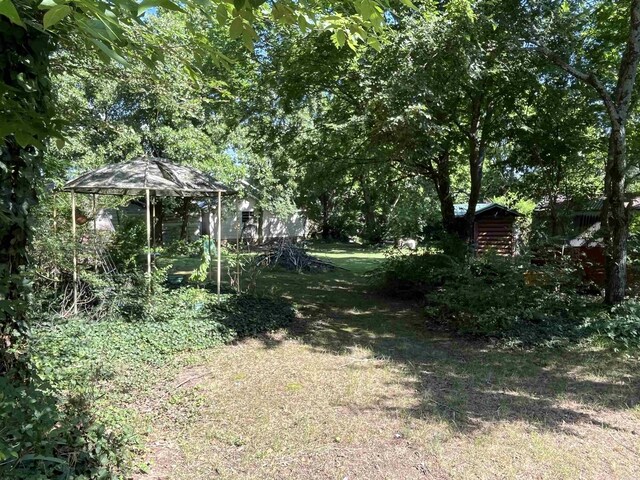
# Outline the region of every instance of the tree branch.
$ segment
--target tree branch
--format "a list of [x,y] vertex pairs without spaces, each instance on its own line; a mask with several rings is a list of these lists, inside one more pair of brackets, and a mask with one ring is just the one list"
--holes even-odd
[[[537,44],[536,49],[539,53],[556,65],[577,79],[594,88],[602,100],[609,116],[612,122],[618,123],[619,113],[613,100],[610,94],[604,85],[593,72],[586,73],[580,70],[566,62],[556,53],[552,51],[543,44]],[[634,0],[636,3],[638,0]]]

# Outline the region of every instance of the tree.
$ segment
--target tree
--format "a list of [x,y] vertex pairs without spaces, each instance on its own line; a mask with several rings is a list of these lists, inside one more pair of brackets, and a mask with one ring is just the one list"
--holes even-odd
[[[230,38],[241,40],[251,49],[258,38],[253,24],[275,20],[287,24],[297,24],[304,30],[315,28],[331,31],[336,45],[370,40],[367,31],[381,29],[384,23],[383,10],[374,0],[336,9],[331,3],[301,4],[213,1],[204,3],[196,0],[183,2],[145,0],[139,3],[128,0],[116,0],[108,3],[91,0],[77,0],[68,4],[27,0],[3,0],[0,4],[0,65],[4,73],[0,83],[0,122],[3,198],[0,214],[3,220],[0,249],[0,305],[2,309],[0,320],[0,374],[16,363],[6,353],[23,335],[27,326],[24,315],[28,289],[21,271],[26,261],[25,254],[30,235],[28,206],[37,201],[36,188],[43,162],[42,153],[49,139],[61,136],[61,129],[50,101],[50,78],[53,55],[63,47],[75,52],[84,52],[89,45],[106,61],[113,60],[125,66],[130,58],[137,58],[152,70],[163,61],[163,51],[176,45],[174,40],[157,36],[146,20],[158,9],[195,12],[227,28]],[[197,41],[188,48],[195,60],[195,65],[185,62],[184,68],[196,79],[198,61],[209,59],[221,65],[231,60],[215,51],[206,56]],[[193,38],[203,37],[207,33],[192,27]],[[74,69],[72,63],[67,63],[62,69]]]
[[[627,157],[627,125],[633,105],[632,101],[640,55],[640,0],[632,0],[626,7],[628,13],[622,17],[628,22],[626,39],[618,45],[610,43],[620,41],[618,32],[611,32],[611,24],[601,24],[602,20],[609,22],[614,13],[619,14],[627,2],[616,4],[609,2],[597,2],[593,10],[590,2],[573,5],[564,1],[560,6],[560,17],[566,20],[569,15],[575,21],[570,23],[571,29],[554,33],[561,38],[578,36],[587,29],[601,36],[603,47],[594,49],[585,44],[579,45],[579,50],[572,52],[572,59],[568,61],[543,38],[536,41],[538,51],[551,62],[578,80],[589,86],[600,99],[608,120],[609,138],[604,183],[605,202],[602,217],[605,245],[605,263],[606,280],[605,299],[608,304],[620,303],[626,295],[627,261],[627,243],[629,227],[629,208],[626,204],[626,193],[628,176]],[[598,50],[603,57],[611,53],[618,57],[617,74],[613,73],[615,65],[605,57],[593,59],[593,50]],[[587,17],[595,12],[595,22]]]

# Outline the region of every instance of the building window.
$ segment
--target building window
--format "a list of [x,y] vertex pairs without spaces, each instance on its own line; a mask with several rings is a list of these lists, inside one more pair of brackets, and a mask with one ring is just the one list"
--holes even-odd
[[252,221],[254,217],[254,212],[252,211],[242,211],[242,223],[247,223],[252,222]]

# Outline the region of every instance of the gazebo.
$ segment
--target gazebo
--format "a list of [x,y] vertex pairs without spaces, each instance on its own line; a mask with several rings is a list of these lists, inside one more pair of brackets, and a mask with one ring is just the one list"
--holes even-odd
[[71,193],[72,217],[72,232],[74,244],[73,274],[74,288],[74,310],[77,314],[77,286],[78,276],[76,244],[76,193],[92,194],[95,207],[96,195],[113,195],[139,197],[145,196],[146,201],[147,251],[147,274],[151,275],[151,236],[152,220],[155,221],[155,198],[160,197],[207,198],[217,197],[217,238],[216,242],[217,264],[217,293],[220,294],[221,274],[221,254],[220,250],[221,234],[221,195],[237,193],[220,182],[208,175],[194,168],[175,164],[163,158],[144,156],[128,162],[108,165],[81,175],[65,184],[61,190]]

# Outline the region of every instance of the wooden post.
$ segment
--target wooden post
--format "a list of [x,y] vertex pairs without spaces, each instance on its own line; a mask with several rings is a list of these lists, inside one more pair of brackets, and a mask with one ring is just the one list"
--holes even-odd
[[150,197],[150,193],[149,189],[146,189],[146,213],[147,235],[147,266],[148,286],[149,292],[151,288],[151,220]]
[[156,243],[156,196],[154,193],[152,204],[152,223],[151,221],[152,226],[151,230],[152,234],[152,244],[154,249],[154,253],[155,253]]
[[207,222],[208,227],[207,231],[208,243],[207,242],[208,247],[208,251],[209,263],[207,275],[208,282],[211,282],[212,278],[212,266],[211,249],[211,245],[213,241],[212,228],[212,203],[209,197],[208,202],[208,209],[207,213],[208,217]]
[[217,252],[217,294],[220,295],[221,291],[221,222],[222,218],[221,205],[221,191],[218,191],[218,200],[217,223],[217,246],[216,244]]
[[236,227],[236,281],[237,294],[241,292],[240,277],[240,252],[239,248],[240,242],[240,232],[242,219],[241,216],[241,210],[239,214],[236,207],[236,216],[237,220]]
[[76,196],[75,191],[72,191],[72,214],[71,212],[72,220],[72,230],[73,252],[73,288],[74,310],[74,314],[78,314],[78,286],[77,251],[76,228]]
[[98,250],[97,227],[97,213],[96,198],[96,194],[93,194],[92,197],[93,220],[94,254],[94,269],[96,273],[98,270]]
[[53,197],[53,233],[56,234],[57,232],[57,196],[54,192]]

